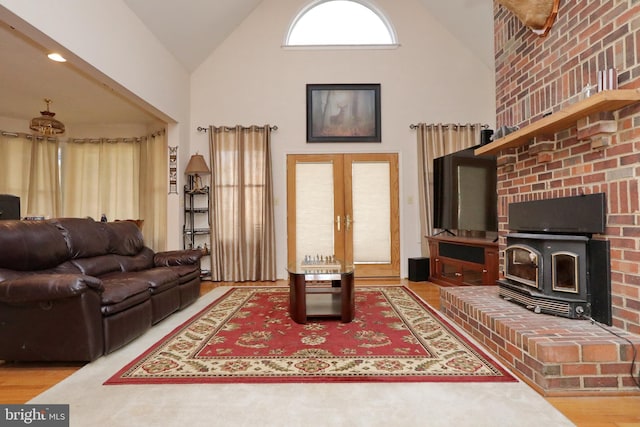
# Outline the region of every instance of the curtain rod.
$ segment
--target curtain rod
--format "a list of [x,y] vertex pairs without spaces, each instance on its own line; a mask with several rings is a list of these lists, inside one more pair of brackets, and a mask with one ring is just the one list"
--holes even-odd
[[37,135],[29,133],[16,132],[0,131],[0,135],[8,137],[21,137],[27,139],[45,140],[49,142],[57,142],[58,138],[51,136],[41,135]]
[[[447,124],[441,125],[445,128],[452,127],[460,127],[469,126],[474,127],[477,125],[473,124],[463,124],[457,123],[459,124]],[[421,123],[417,124],[412,124],[409,126],[411,130],[418,128],[421,124],[425,124],[424,123]],[[483,129],[488,129],[490,126],[488,124],[484,124],[479,126]],[[435,124],[430,124],[426,126],[435,126]]]
[[[208,127],[203,127],[199,126],[198,128],[197,126],[197,131],[202,132],[208,132]],[[236,127],[224,126],[223,126],[221,128],[226,131],[237,128]],[[278,125],[268,127],[273,131],[277,131],[278,129]],[[247,127],[245,126],[240,127],[244,130],[250,129],[252,126]]]
[[127,143],[142,142],[154,137],[164,135],[166,131],[162,129],[148,135],[139,137],[128,137],[106,138],[80,138],[68,139],[75,143],[98,143],[102,142],[113,143],[117,143],[122,142]]

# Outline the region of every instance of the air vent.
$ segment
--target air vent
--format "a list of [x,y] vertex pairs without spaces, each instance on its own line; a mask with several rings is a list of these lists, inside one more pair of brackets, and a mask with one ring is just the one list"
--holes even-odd
[[590,315],[589,305],[585,302],[568,302],[549,300],[551,299],[526,295],[501,286],[499,289],[499,296],[507,300],[520,304],[537,313],[543,313],[556,315],[571,318],[581,318],[586,315]]

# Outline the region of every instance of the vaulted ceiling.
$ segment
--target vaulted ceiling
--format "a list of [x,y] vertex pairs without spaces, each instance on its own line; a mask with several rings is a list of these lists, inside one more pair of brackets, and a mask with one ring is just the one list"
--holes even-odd
[[[51,111],[58,113],[56,117],[66,122],[80,124],[151,123],[155,118],[68,64],[54,63],[47,59],[42,48],[4,23],[0,22],[0,54],[4,58],[12,58],[0,67],[0,81],[12,83],[4,84],[0,98],[0,117],[27,120],[45,108],[44,97],[52,98]],[[263,0],[122,0],[189,73],[194,71]],[[493,2],[489,0],[449,0],[445,1],[420,0],[428,11],[489,67],[493,69]],[[2,17],[0,5],[0,21]]]
[[[123,0],[129,7],[161,42],[189,71],[193,71],[263,0],[194,0],[186,2],[182,0]],[[493,0],[450,0],[444,1],[420,0],[429,11],[456,37],[480,57],[484,62],[493,67]]]

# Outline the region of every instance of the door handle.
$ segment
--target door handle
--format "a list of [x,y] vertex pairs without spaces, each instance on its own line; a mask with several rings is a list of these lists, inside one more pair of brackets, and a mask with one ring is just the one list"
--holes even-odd
[[349,214],[347,214],[345,219],[346,231],[349,231],[351,227],[351,225],[354,221],[351,218]]
[[340,232],[341,230],[341,217],[338,215],[335,221],[337,225],[337,231]]

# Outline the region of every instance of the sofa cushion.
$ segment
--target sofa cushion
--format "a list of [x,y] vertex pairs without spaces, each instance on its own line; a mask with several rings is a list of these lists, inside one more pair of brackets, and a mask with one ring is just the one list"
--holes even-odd
[[117,260],[120,265],[120,267],[123,272],[132,271],[137,271],[149,269],[154,267],[154,253],[151,249],[147,247],[143,247],[141,251],[134,255],[127,256],[114,254],[113,257]]
[[46,271],[46,273],[50,273],[71,274],[77,274],[82,273],[78,266],[73,263],[72,260],[70,260],[60,264],[53,268]]
[[143,236],[141,231],[135,223],[127,221],[118,221],[118,222],[103,223],[108,235],[109,252],[115,254],[127,256],[134,255],[141,251],[144,246]]
[[120,264],[117,260],[114,255],[104,255],[100,256],[96,256],[87,258],[77,258],[72,260],[71,263],[79,269],[83,274],[93,276],[99,277],[112,272],[120,272],[121,270]]
[[191,249],[189,250],[179,250],[159,252],[155,254],[154,260],[155,266],[168,266],[191,265],[199,265],[201,259],[203,255],[203,251],[196,249]]
[[101,302],[102,302],[103,306],[122,302],[127,299],[140,294],[145,294],[148,299],[150,295],[147,281],[141,279],[126,273],[118,273],[105,276],[101,279],[104,289]]
[[23,272],[15,270],[0,268],[0,282],[2,282],[19,278],[24,276],[27,275],[34,274],[31,272]]
[[[101,307],[101,312],[103,316],[110,316],[115,314],[124,312],[133,307],[150,300],[150,294],[147,292],[137,294],[133,295],[119,302],[111,304],[103,304]],[[149,318],[149,323],[151,320]]]
[[150,291],[152,295],[162,292],[167,289],[175,287],[179,284],[179,276],[168,267],[161,267],[159,268],[155,268],[139,272],[137,274],[141,275],[142,278],[148,282]]
[[71,254],[71,258],[84,258],[108,254],[109,242],[108,235],[104,227],[100,223],[88,218],[57,218],[49,221],[56,225],[65,238]]
[[164,267],[134,272],[111,273],[100,278],[105,281],[118,280],[133,280],[144,283],[149,291],[153,294],[161,292],[169,288],[178,286],[179,277],[176,273],[172,272],[170,268]]
[[30,221],[6,220],[0,222],[0,268],[25,271],[34,271],[52,268],[64,262],[70,258],[70,252],[64,237],[55,225],[48,221]]
[[180,283],[185,283],[190,281],[200,276],[201,272],[199,265],[183,265],[179,266],[174,266],[170,269],[177,274],[178,274]]

